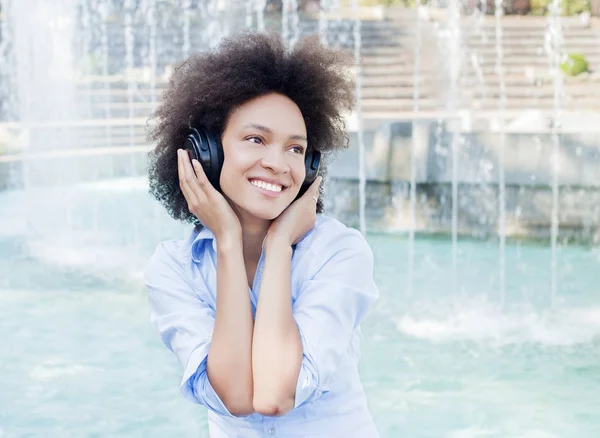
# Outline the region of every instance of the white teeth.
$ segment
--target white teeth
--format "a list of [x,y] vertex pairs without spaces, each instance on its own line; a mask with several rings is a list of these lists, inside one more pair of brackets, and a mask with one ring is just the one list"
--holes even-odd
[[270,184],[260,180],[252,180],[251,183],[256,186],[267,190],[275,192],[279,192],[282,190],[282,186]]

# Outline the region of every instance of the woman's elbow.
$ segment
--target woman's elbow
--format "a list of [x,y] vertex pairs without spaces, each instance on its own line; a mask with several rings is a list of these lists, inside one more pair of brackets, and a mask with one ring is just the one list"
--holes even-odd
[[253,401],[253,410],[262,415],[267,416],[280,416],[284,415],[293,409],[294,405],[294,397],[286,397],[279,400],[273,400],[263,399],[255,397]]
[[254,409],[252,404],[242,403],[225,403],[227,410],[234,416],[239,417],[243,417],[248,416],[254,413]]
[[251,415],[254,411],[252,397],[252,389],[248,388],[243,390],[231,386],[223,388],[218,385],[213,388],[227,410],[231,415],[239,417]]

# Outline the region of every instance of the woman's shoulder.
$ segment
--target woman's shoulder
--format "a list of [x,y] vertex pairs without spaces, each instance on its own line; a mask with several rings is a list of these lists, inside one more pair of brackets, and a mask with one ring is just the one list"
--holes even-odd
[[157,245],[152,255],[146,264],[149,266],[156,265],[157,263],[164,264],[172,264],[176,265],[181,264],[187,259],[190,259],[191,253],[192,245],[198,235],[198,231],[194,229],[185,239],[173,239],[162,241]]

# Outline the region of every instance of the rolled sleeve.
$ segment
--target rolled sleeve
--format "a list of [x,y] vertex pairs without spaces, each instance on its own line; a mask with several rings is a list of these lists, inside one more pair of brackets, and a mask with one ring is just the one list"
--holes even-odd
[[348,238],[342,239],[336,243],[333,253],[317,271],[313,278],[303,282],[293,308],[293,312],[302,342],[303,356],[296,387],[294,408],[315,400],[328,391],[330,381],[338,369],[343,356],[347,352],[354,332],[366,316],[379,296],[379,292],[373,280],[373,253],[362,235],[351,234]]
[[183,374],[180,387],[181,392],[186,399],[204,406],[218,414],[232,416],[210,384],[206,369],[207,358],[214,327],[215,311],[203,298],[203,293],[207,293],[205,284],[196,284],[193,288],[186,278],[183,267],[173,247],[167,242],[160,245],[144,268],[144,278],[148,293],[151,321],[158,331],[161,339],[165,346],[174,353],[183,369]]
[[202,357],[203,351],[198,354],[198,358],[203,358],[197,366],[195,366],[197,358],[190,359],[190,370],[195,367],[196,371],[191,373],[187,380],[185,374],[181,384],[181,391],[185,397],[194,402],[199,403],[205,406],[210,410],[224,416],[234,417],[227,408],[212,386],[208,377],[206,366],[207,360],[208,346],[205,353]]

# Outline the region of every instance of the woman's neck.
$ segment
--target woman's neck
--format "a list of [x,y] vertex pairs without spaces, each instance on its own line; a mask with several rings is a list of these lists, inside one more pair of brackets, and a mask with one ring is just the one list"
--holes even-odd
[[240,218],[240,221],[242,229],[242,238],[244,257],[245,260],[257,263],[262,253],[262,245],[268,231],[271,221],[258,219],[254,218],[250,220]]

